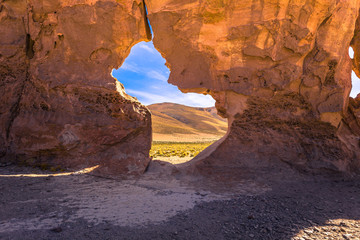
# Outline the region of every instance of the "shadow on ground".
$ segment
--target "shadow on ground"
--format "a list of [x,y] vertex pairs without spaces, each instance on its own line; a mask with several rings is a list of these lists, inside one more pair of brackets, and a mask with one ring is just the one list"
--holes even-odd
[[[116,186],[123,185],[123,181],[104,179],[91,176],[69,176],[64,178],[34,179],[19,178],[15,179],[0,179],[0,228],[15,218],[24,218],[34,219],[33,215],[41,219],[45,215],[53,214],[52,218],[59,219],[51,227],[35,228],[24,228],[13,231],[3,230],[0,234],[0,239],[218,239],[360,239],[360,180],[340,180],[315,177],[308,177],[300,181],[278,181],[268,184],[268,190],[258,194],[250,194],[235,192],[231,193],[232,188],[225,189],[229,186],[223,184],[223,192],[231,192],[227,200],[202,201],[198,198],[194,207],[180,212],[164,221],[136,226],[119,225],[112,221],[104,220],[94,223],[82,218],[69,218],[80,209],[70,206],[58,208],[65,201],[70,197],[66,192],[66,188],[74,188],[72,194],[81,194],[82,189],[89,189],[93,194],[88,199],[104,194],[103,187],[112,186],[106,192],[109,196],[115,195],[129,194],[129,192],[115,191]],[[176,194],[172,190],[160,189],[146,187],[150,191],[154,191],[155,195]],[[149,201],[145,207],[146,211],[156,210]],[[91,209],[92,205],[86,206],[87,202],[82,201],[82,207]],[[138,196],[139,202],[142,197],[143,192],[139,191]],[[178,193],[177,197],[183,197],[185,193]],[[62,179],[60,186],[57,179]]]

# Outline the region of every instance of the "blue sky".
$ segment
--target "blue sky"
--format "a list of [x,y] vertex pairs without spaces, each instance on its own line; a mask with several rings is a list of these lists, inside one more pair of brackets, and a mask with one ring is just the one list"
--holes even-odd
[[360,80],[353,71],[352,73],[352,90],[350,96],[354,98],[360,93]]
[[[355,98],[360,92],[360,80],[353,71],[352,74],[352,90],[350,94],[351,97]],[[354,56],[354,52],[352,48],[350,46],[349,51],[349,55],[353,60]]]
[[[130,54],[120,68],[112,72],[114,77],[124,84],[126,92],[130,95],[138,98],[139,101],[146,105],[155,103],[170,102],[182,104],[197,107],[212,107],[215,103],[214,99],[209,95],[205,95],[193,93],[189,93],[185,94],[180,92],[176,86],[167,83],[168,78],[170,73],[169,69],[165,66],[165,60],[155,48],[152,42],[143,42],[139,43],[133,47]],[[355,72],[352,73],[353,85],[351,96],[354,97],[360,92],[360,79],[356,77]],[[349,52],[350,57],[353,57],[353,52],[351,48]]]
[[170,102],[177,103],[189,106],[200,107],[211,107],[215,105],[214,99],[209,95],[205,95],[193,93],[184,94],[175,86],[167,83],[168,78],[170,73],[169,69],[165,66],[165,59],[163,59],[161,55],[154,47],[152,41],[150,42],[143,42],[139,43],[133,47],[130,54],[126,59],[122,66],[117,70],[113,70],[112,75],[122,83],[124,84],[126,93],[137,98],[143,104],[147,105],[155,103]]

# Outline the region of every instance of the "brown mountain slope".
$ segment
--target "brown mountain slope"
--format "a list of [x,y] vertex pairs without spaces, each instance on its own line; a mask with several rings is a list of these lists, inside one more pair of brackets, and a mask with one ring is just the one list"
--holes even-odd
[[171,103],[161,103],[159,104],[154,104],[147,106],[150,110],[152,114],[153,138],[154,141],[202,141],[219,139],[227,132],[227,120],[222,118],[216,114],[216,110],[214,107],[210,108],[197,108]]

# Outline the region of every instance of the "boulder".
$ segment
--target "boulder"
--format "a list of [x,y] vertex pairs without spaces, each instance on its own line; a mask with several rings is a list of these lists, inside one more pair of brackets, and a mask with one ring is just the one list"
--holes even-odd
[[65,1],[51,0],[35,1],[1,1],[0,7],[0,154],[2,162],[14,162],[44,167],[79,169],[99,165],[98,172],[104,175],[114,174],[121,175],[138,175],[144,172],[150,161],[149,152],[151,145],[151,115],[146,107],[125,93],[123,86],[111,76],[112,68],[119,68],[128,55],[132,46],[141,41],[150,41],[151,35],[147,24],[144,4],[142,0],[126,1],[100,0],[79,0]]

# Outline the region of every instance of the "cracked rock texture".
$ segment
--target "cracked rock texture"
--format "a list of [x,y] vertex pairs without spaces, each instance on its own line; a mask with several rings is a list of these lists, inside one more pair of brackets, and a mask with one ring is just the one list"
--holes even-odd
[[[307,172],[320,173],[343,172],[353,174],[360,170],[360,98],[349,99],[351,87],[351,69],[360,75],[360,24],[358,19],[360,0],[264,0],[245,0],[241,1],[219,0],[198,1],[194,0],[70,0],[66,1],[12,0],[0,2],[0,155],[3,162],[18,162],[30,165],[45,165],[76,168],[101,164],[100,172],[104,174],[142,174],[150,160],[148,154],[151,142],[151,121],[149,111],[137,101],[124,93],[123,87],[110,76],[111,69],[121,65],[133,45],[140,41],[151,39],[147,16],[153,28],[155,46],[165,58],[171,71],[169,82],[179,87],[182,91],[209,94],[215,98],[218,113],[229,119],[229,129],[226,136],[186,165],[192,172],[208,174],[214,169],[232,169],[273,171],[296,169]],[[355,55],[353,60],[347,55],[350,46],[354,47]],[[149,11],[146,17],[145,2]]]
[[22,0],[16,1],[0,1],[0,152],[1,162],[15,162],[47,168],[82,168],[100,164],[99,173],[106,175],[111,174],[137,175],[143,173],[150,161],[149,152],[151,145],[151,117],[147,108],[133,98],[125,94],[123,87],[110,74],[113,68],[120,66],[129,53],[132,46],[138,42],[151,39],[149,29],[145,20],[145,10],[143,1],[79,0],[60,1],[56,0]]
[[[177,86],[184,92],[193,92],[211,94],[215,99],[218,112],[229,119],[229,130],[227,136],[201,154],[187,165],[196,172],[209,173],[211,168],[228,168],[253,170],[260,169],[279,171],[291,167],[302,171],[318,173],[337,172],[356,173],[360,168],[359,98],[348,100],[351,89],[351,69],[359,70],[360,55],[360,43],[359,28],[356,23],[359,15],[359,0],[328,0],[300,1],[278,0],[254,1],[247,0],[241,1],[213,0],[204,1],[184,0],[175,1],[167,0],[147,0],[148,16],[154,31],[154,45],[166,59],[171,71],[169,82]],[[354,65],[348,54],[350,43],[354,47],[355,53]]]

